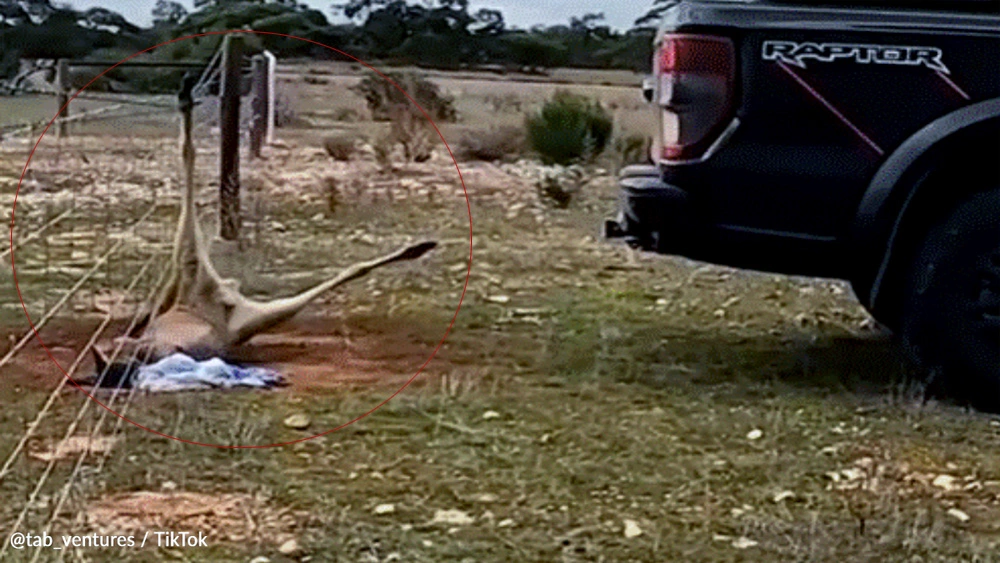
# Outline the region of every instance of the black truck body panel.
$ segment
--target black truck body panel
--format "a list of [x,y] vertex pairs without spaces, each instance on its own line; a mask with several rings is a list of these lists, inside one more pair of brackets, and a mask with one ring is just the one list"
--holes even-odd
[[[729,36],[736,46],[738,62],[735,118],[739,123],[732,135],[707,160],[683,164],[661,163],[658,173],[645,178],[646,185],[670,196],[662,202],[623,180],[621,234],[646,249],[741,267],[788,273],[858,279],[859,270],[872,281],[887,242],[865,237],[888,236],[896,210],[887,213],[879,206],[900,203],[885,192],[901,186],[885,184],[895,170],[880,170],[895,154],[895,167],[931,147],[918,137],[931,138],[927,124],[948,122],[947,116],[978,111],[979,119],[1000,112],[992,100],[1000,99],[1000,2],[973,2],[970,12],[838,6],[821,7],[766,1],[683,1],[666,12],[663,32]],[[849,55],[850,46],[911,47],[912,65],[877,59],[897,54],[860,50]],[[920,49],[939,49],[939,57]],[[896,154],[902,146],[907,157]]]

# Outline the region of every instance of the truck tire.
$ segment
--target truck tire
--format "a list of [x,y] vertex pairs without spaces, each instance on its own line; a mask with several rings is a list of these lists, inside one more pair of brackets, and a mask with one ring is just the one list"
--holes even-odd
[[930,229],[917,251],[904,288],[904,302],[900,330],[903,348],[922,370],[930,374],[931,390],[945,393],[978,409],[996,412],[1000,411],[1000,187],[989,191],[976,193],[962,200],[940,222]]

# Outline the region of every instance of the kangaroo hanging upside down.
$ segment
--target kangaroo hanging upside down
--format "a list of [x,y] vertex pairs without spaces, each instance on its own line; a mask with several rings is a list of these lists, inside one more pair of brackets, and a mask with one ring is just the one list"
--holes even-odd
[[183,353],[199,361],[216,357],[227,358],[235,347],[291,318],[322,294],[345,283],[364,276],[376,268],[395,262],[417,259],[438,245],[432,241],[412,245],[378,258],[349,266],[338,275],[294,296],[265,301],[255,300],[240,294],[238,280],[221,277],[211,262],[197,220],[194,203],[194,150],[191,135],[191,99],[181,90],[181,145],[184,173],[182,205],[170,265],[170,277],[145,325],[140,324],[141,335],[126,335],[119,357],[125,359],[109,367],[107,354],[93,347],[96,369],[95,381],[106,371],[102,386],[117,386],[127,380],[140,364],[155,362],[173,353]]

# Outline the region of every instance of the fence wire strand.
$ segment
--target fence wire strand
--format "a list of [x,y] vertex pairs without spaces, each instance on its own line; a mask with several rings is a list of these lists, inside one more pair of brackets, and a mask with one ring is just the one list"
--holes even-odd
[[[30,340],[37,330],[41,329],[69,300],[100,268],[124,243],[125,239],[120,239],[98,259],[97,263],[86,273],[66,293],[35,325],[35,329],[29,329],[20,340],[0,361],[0,367],[6,365]],[[67,379],[63,378],[49,396],[41,409],[9,456],[0,470],[0,483],[7,476],[17,457],[27,442],[36,431],[54,403],[57,396],[66,384]],[[133,232],[139,225],[147,220],[159,206],[154,205],[129,229]]]

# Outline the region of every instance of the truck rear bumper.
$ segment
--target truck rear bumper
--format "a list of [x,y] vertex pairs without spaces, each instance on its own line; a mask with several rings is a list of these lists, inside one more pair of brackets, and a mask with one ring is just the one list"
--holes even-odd
[[688,195],[685,191],[662,181],[659,169],[655,166],[643,165],[625,167],[619,177],[620,198],[617,218],[605,221],[605,237],[610,238],[621,238],[632,247],[661,253],[682,254],[690,239],[693,225]]

